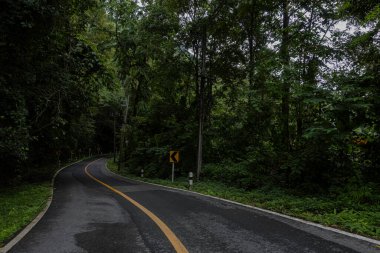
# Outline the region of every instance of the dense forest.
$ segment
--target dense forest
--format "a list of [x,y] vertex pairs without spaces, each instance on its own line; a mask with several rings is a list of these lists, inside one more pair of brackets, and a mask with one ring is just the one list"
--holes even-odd
[[177,173],[185,176],[189,170],[196,173],[198,180],[208,179],[247,189],[273,185],[306,193],[334,194],[338,191],[351,191],[363,195],[363,201],[373,201],[380,187],[380,4],[374,0],[344,1],[264,0],[212,0],[166,1],[98,0],[79,1],[69,0],[2,0],[0,4],[0,141],[1,185],[40,180],[47,176],[45,168],[64,161],[93,154],[117,152],[120,168],[137,174],[143,168],[147,177],[167,178],[170,174],[169,150],[180,150],[181,158]]

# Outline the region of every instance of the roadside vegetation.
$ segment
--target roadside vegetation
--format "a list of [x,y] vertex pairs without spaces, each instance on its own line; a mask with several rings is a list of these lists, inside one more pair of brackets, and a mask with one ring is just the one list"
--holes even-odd
[[[6,187],[0,187],[0,247],[4,246],[9,241],[26,226],[45,208],[53,190],[52,179],[57,170],[74,162],[70,160],[63,164],[54,164],[40,168],[29,168],[29,171],[35,170],[34,172],[30,172],[34,175],[34,180],[31,182],[24,181],[20,183],[11,185]],[[86,159],[86,156],[81,159],[76,159],[76,161]]]
[[50,182],[41,182],[43,183],[28,184],[24,184],[7,188],[0,189],[0,247],[5,246],[3,245],[13,237],[16,233],[22,229],[34,219],[38,213],[42,211],[46,207],[46,203],[51,194],[51,186]]
[[180,151],[180,163],[176,165],[178,177],[185,176],[191,170],[199,180],[194,189],[280,211],[375,237],[379,237],[380,155],[380,5],[378,1],[324,0],[314,1],[292,0],[194,0],[184,1],[90,0],[86,1],[68,0],[47,1],[3,0],[0,11],[0,142],[1,189],[50,180],[51,176],[44,168],[79,157],[111,152],[117,153],[121,170],[137,176],[143,168],[146,178],[165,179],[170,176],[169,151]]
[[[248,190],[236,187],[232,187],[219,181],[206,179],[198,182],[195,182],[191,190],[197,192],[234,201],[241,203],[274,211],[284,214],[348,231],[377,239],[380,239],[380,197],[368,194],[369,189],[362,189],[358,191],[344,192],[334,197],[328,196],[321,196],[305,195],[301,193],[288,190],[277,187],[271,186]],[[116,163],[110,158],[107,164],[108,168],[115,173],[128,177],[128,178],[156,184],[189,190],[188,179],[184,177],[176,178],[174,182],[169,179],[165,179],[140,177],[133,174],[124,169],[119,171]],[[368,197],[377,199],[374,204],[364,202]]]

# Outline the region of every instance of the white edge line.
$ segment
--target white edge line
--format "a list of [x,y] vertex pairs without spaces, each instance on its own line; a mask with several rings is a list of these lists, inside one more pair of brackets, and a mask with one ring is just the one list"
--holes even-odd
[[83,158],[83,159],[76,161],[61,168],[57,171],[55,173],[51,181],[51,194],[47,201],[45,208],[27,225],[24,229],[15,236],[12,240],[7,243],[4,247],[0,248],[0,253],[5,253],[8,251],[24,237],[42,218],[50,207],[53,198],[54,190],[54,182],[57,175],[64,169],[82,161],[88,158]]
[[250,205],[244,204],[234,201],[201,193],[173,187],[147,182],[135,179],[131,179],[127,177],[117,174],[112,171],[108,169],[106,161],[106,169],[111,173],[115,175],[129,180],[143,183],[153,185],[170,189],[178,191],[182,191],[207,197],[219,200],[237,205],[253,209],[258,210],[262,212],[270,214],[298,222],[330,231],[350,237],[371,243],[375,244],[376,246],[380,246],[380,240],[378,240],[359,235],[345,231],[323,225],[287,215],[279,213],[269,210],[257,207]]

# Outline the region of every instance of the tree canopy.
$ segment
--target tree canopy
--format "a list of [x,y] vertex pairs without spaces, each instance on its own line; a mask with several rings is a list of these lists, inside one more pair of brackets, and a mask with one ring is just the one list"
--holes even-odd
[[125,1],[116,0],[98,1],[74,1],[70,0],[48,1],[6,0],[1,2],[0,75],[0,159],[4,176],[3,183],[22,178],[31,180],[38,177],[38,170],[29,170],[31,166],[38,166],[69,158],[73,151],[76,156],[87,154],[90,149],[112,152],[115,126],[121,168],[137,174],[143,167],[147,176],[168,177],[170,172],[168,160],[168,150],[179,150],[182,154],[178,173],[196,172],[199,179],[210,178],[247,189],[273,184],[310,193],[334,192],[345,187],[368,186],[369,191],[378,191],[380,183],[380,34],[380,3],[369,0],[353,1],[345,0],[329,1],[277,0],[271,1],[253,0]]

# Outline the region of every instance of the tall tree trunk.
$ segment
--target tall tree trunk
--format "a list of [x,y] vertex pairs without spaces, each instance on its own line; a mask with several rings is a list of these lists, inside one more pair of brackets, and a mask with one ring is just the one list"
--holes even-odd
[[285,150],[290,150],[289,124],[289,102],[290,92],[289,67],[290,63],[289,48],[289,33],[288,29],[289,25],[289,4],[288,0],[283,0],[282,5],[283,14],[282,31],[282,38],[280,52],[280,57],[282,64],[283,70],[282,79],[283,77],[282,90],[281,117],[281,128],[282,143]]
[[249,91],[248,101],[251,102],[253,92],[254,88],[254,82],[253,78],[254,74],[254,47],[253,43],[254,37],[254,25],[257,25],[254,20],[255,10],[253,4],[250,5],[249,21],[247,31],[248,42],[249,50],[249,77],[248,75],[249,83]]
[[[302,128],[303,126],[303,95],[298,95],[296,102],[296,129],[297,137],[299,140],[302,136],[303,132]],[[300,87],[302,91],[303,89],[302,85],[303,86],[305,86],[307,82],[306,78],[306,62],[307,54],[305,51],[305,49],[303,49],[303,51],[301,55],[300,54],[300,58],[302,58],[302,73],[301,80],[302,86]]]
[[127,143],[128,138],[127,133],[127,126],[129,109],[130,95],[130,89],[128,84],[127,83],[126,79],[123,80],[123,84],[125,91],[125,97],[126,97],[124,106],[125,106],[124,110],[122,128],[121,126],[120,133],[120,141],[119,154],[118,165],[118,169],[119,171],[122,167],[126,167],[126,163],[127,159],[126,160],[127,155],[128,141]]
[[[303,132],[303,123],[304,99],[303,95],[302,95],[297,98],[296,107],[296,129],[297,137],[299,140],[302,136]],[[304,46],[302,51],[300,57],[302,60],[302,83],[301,90],[303,90],[303,86],[308,85],[315,82],[314,81],[315,77],[312,75],[313,76],[308,75],[306,69],[308,61],[308,53],[306,50],[306,46]],[[314,8],[312,8],[310,16],[308,23],[308,33],[310,33],[312,29],[314,17]],[[310,43],[309,39],[306,39],[305,44],[306,45]],[[315,73],[316,75],[316,72],[312,72]],[[310,70],[309,73],[311,73]],[[307,78],[310,77],[312,78]]]
[[296,121],[297,129],[297,138],[301,138],[303,133],[303,100],[304,99],[300,98],[297,100],[296,113]]
[[204,114],[204,98],[206,79],[206,54],[207,32],[205,27],[203,26],[202,30],[201,59],[201,78],[199,86],[199,100],[198,123],[198,143],[197,166],[197,180],[199,180],[200,175],[202,167],[203,149],[202,151],[203,141],[203,136]]
[[194,71],[195,77],[194,75],[195,80],[196,96],[196,102],[197,100],[199,104],[199,46],[198,41],[197,41],[193,43],[193,49],[195,53],[194,52],[195,67]]
[[140,79],[143,79],[141,78],[142,77],[138,78],[138,81],[136,85],[135,91],[133,104],[132,109],[133,107],[132,112],[132,117],[138,116],[137,115],[137,111],[138,105],[140,101],[140,94],[141,90]]
[[254,83],[253,82],[253,71],[254,65],[253,60],[254,56],[253,47],[253,34],[252,27],[249,27],[248,32],[249,53],[249,88],[250,92],[248,98],[249,102],[251,101]]

